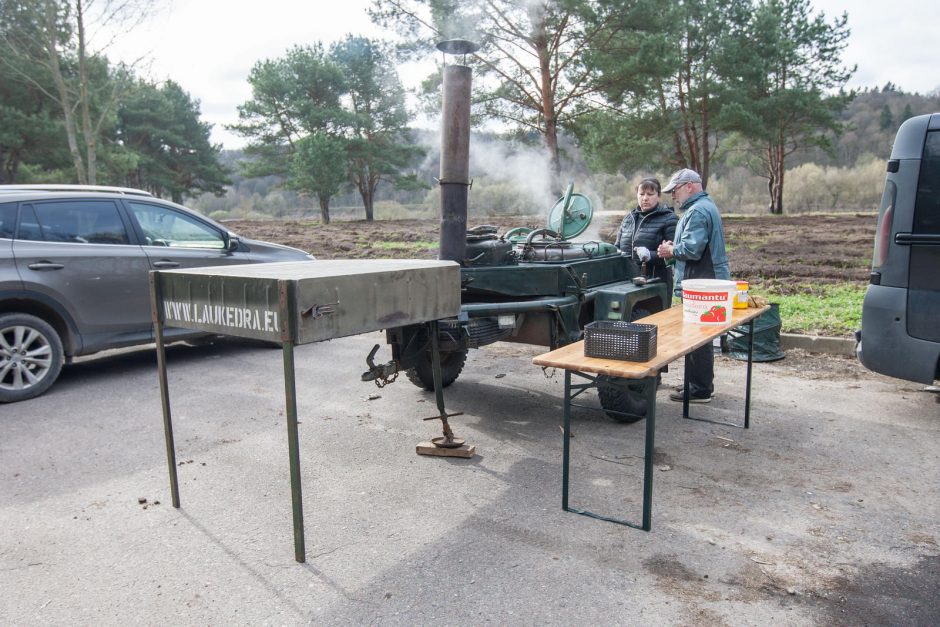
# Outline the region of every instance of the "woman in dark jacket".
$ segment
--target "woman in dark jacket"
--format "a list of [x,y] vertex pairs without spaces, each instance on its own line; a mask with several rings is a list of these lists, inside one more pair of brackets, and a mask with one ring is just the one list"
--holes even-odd
[[660,182],[654,178],[645,178],[637,185],[637,207],[625,216],[620,226],[615,244],[621,251],[630,255],[639,267],[646,261],[648,277],[656,276],[666,283],[671,297],[673,286],[672,271],[658,255],[656,249],[663,241],[673,241],[678,218],[671,208],[660,203],[661,187]]

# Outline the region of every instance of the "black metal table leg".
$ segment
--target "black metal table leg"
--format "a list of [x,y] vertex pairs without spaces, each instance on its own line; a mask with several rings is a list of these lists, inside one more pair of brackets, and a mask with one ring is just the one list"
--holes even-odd
[[[569,507],[570,445],[571,399],[584,391],[584,386],[578,386],[578,391],[572,395],[571,371],[565,369],[563,465],[562,510],[646,531],[651,531],[653,467],[655,428],[656,376],[648,377],[643,379],[647,407],[645,416],[646,422],[644,460],[642,519],[640,524],[595,513],[590,511]],[[576,373],[592,381],[596,387],[596,378]]]
[[689,368],[689,355],[685,355],[685,360],[683,394],[683,418],[686,419],[732,427],[748,429],[749,425],[751,390],[752,374],[753,352],[753,340],[754,318],[747,323],[749,330],[748,351],[747,356],[744,419],[744,425],[727,422],[689,416],[690,385],[688,376]]
[[562,509],[566,511],[570,511],[568,505],[569,483],[570,436],[571,394],[570,396],[571,384],[571,372],[565,369],[564,392],[563,427],[564,431],[563,444],[563,464]]
[[687,354],[684,358],[683,389],[683,418],[690,418],[689,413],[690,385],[689,377],[690,365],[690,356]]
[[645,379],[647,406],[645,443],[644,454],[644,478],[643,501],[643,515],[642,530],[651,531],[652,489],[656,407],[656,377]]
[[749,420],[751,389],[753,353],[754,333],[754,318],[748,323],[749,333],[747,360],[746,395],[745,400],[744,429],[749,428]]

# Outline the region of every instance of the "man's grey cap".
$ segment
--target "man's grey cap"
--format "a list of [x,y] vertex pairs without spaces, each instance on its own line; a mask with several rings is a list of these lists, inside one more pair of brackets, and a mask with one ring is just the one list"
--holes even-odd
[[662,192],[667,193],[672,192],[677,186],[688,183],[696,183],[701,184],[702,180],[699,174],[693,170],[689,169],[681,169],[673,174],[669,182],[662,190]]

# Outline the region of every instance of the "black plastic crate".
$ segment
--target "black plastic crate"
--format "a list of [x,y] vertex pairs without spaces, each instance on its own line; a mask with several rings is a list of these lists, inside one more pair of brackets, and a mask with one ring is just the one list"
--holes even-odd
[[657,353],[657,326],[652,324],[633,323],[617,321],[596,321],[584,326],[584,356],[592,357],[642,362],[647,361],[655,357]]

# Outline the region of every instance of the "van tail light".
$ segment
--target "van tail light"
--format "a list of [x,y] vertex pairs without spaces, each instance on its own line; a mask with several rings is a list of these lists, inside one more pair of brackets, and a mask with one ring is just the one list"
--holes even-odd
[[892,204],[886,210],[882,216],[878,226],[876,235],[874,256],[872,264],[873,268],[881,267],[887,260],[890,243],[890,236],[892,231],[893,215],[894,208]]

